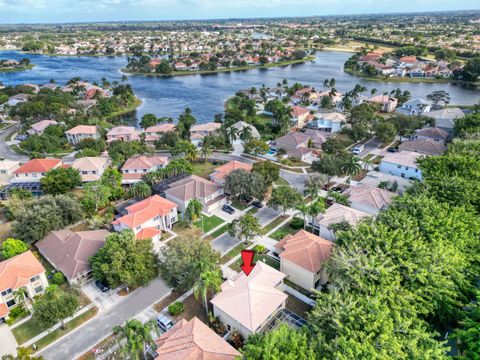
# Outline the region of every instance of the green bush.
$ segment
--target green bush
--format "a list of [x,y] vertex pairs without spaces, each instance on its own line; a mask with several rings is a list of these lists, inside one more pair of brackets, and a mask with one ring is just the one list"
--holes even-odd
[[182,313],[183,312],[185,307],[183,303],[178,301],[177,301],[169,305],[168,309],[169,313],[173,316],[176,316]]
[[253,248],[256,253],[261,254],[265,253],[267,249],[266,248],[265,246],[259,244],[257,245]]
[[8,317],[7,324],[9,325],[13,324],[17,319],[25,317],[29,314],[28,310],[27,310],[22,306],[17,306],[13,308],[12,308],[9,313],[9,319]]
[[291,222],[290,225],[290,227],[294,229],[298,229],[303,228],[304,224],[304,220],[300,218],[296,217],[294,217]]
[[57,285],[63,285],[61,284],[65,283],[65,278],[61,272],[56,272],[52,277],[52,282]]

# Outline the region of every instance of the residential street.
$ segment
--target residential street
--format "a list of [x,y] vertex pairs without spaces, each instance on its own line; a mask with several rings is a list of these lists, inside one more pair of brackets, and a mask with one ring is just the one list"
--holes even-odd
[[280,176],[285,180],[301,194],[303,194],[305,187],[305,180],[307,176],[306,174],[296,173],[291,172],[281,169],[280,172]]
[[109,334],[114,326],[123,324],[127,320],[132,318],[153,303],[154,303],[169,293],[170,288],[160,279],[155,279],[148,287],[140,288],[113,307],[105,311],[100,311],[95,318],[65,336],[58,341],[53,343],[48,347],[37,353],[48,360],[57,360],[74,359],[90,349],[103,338]]
[[1,131],[0,132],[0,157],[11,160],[18,161],[26,161],[29,159],[27,156],[19,154],[12,150],[8,144],[6,142],[7,137],[18,130],[18,125],[15,125],[5,130]]

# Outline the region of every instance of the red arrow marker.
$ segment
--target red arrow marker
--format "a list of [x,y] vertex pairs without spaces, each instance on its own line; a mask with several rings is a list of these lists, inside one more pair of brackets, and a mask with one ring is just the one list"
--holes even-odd
[[241,266],[242,271],[248,276],[256,265],[253,261],[255,253],[255,251],[253,250],[243,250],[241,251],[241,255],[243,262]]

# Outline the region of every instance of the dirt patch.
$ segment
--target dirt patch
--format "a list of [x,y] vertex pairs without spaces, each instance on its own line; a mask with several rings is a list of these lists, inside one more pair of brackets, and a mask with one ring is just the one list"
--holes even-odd
[[176,291],[175,290],[171,292],[172,293],[161,300],[161,301],[153,305],[154,310],[157,312],[161,312],[164,308],[173,302],[182,295],[182,292]]
[[185,308],[184,312],[177,317],[176,316],[176,320],[183,318],[189,320],[196,316],[199,319],[206,324],[208,324],[208,319],[206,314],[205,309],[202,304],[200,299],[196,300],[193,294],[192,294],[183,301]]

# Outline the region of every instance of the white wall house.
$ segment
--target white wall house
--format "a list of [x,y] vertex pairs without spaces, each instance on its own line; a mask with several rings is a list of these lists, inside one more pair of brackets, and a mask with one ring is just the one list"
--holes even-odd
[[380,164],[380,171],[384,173],[402,177],[407,179],[414,178],[420,180],[422,179],[421,171],[418,167],[417,163],[417,159],[423,156],[422,154],[416,152],[408,151],[399,151],[401,152],[387,154],[382,160]]

